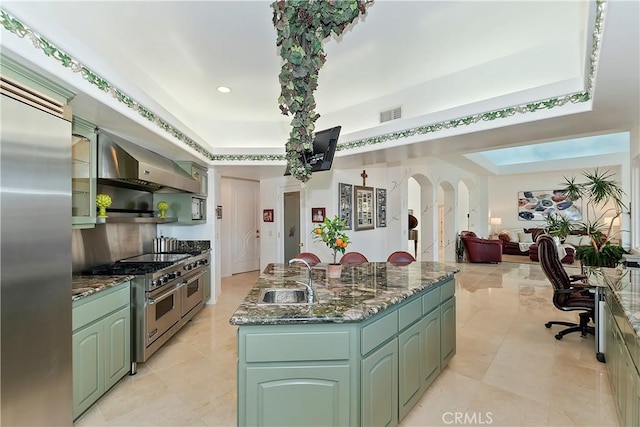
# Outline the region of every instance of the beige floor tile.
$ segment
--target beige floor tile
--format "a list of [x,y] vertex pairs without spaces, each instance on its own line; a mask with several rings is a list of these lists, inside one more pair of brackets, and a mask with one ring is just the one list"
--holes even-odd
[[[485,423],[494,426],[543,426],[548,424],[548,405],[539,402],[508,391],[501,388],[492,386],[487,384],[482,384],[477,391],[476,396],[470,404],[465,414],[468,417],[474,416],[478,419],[484,419]],[[475,423],[476,426],[481,423]]]
[[[576,333],[567,335],[560,342],[553,337],[562,327],[544,328],[548,320],[577,321],[577,313],[565,313],[555,309],[551,301],[552,290],[537,264],[504,263],[500,264],[452,264],[461,269],[456,276],[457,354],[401,423],[402,427],[417,426],[484,425],[501,426],[619,426],[605,364],[596,361],[593,335],[583,339]],[[139,364],[137,375],[125,377],[74,424],[79,427],[104,426],[236,426],[236,327],[228,323],[229,318],[255,282],[259,272],[250,272],[225,278],[216,304],[208,305],[184,328],[145,364]]]

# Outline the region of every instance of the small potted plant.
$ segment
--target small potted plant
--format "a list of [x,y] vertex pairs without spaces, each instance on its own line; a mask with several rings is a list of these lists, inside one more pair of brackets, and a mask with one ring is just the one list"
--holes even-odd
[[349,238],[345,233],[346,225],[344,220],[335,215],[333,219],[326,217],[322,223],[317,224],[312,233],[315,240],[320,241],[327,245],[328,248],[333,251],[333,262],[328,265],[328,274],[329,278],[336,278],[340,277],[341,271],[341,266],[337,261],[336,257],[338,252],[344,254],[345,250],[349,243]]

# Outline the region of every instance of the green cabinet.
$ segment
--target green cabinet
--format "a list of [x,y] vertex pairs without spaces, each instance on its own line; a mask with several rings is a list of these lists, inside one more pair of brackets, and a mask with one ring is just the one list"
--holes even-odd
[[388,308],[375,316],[362,322],[344,323],[254,325],[240,325],[238,333],[238,425],[304,425],[394,426],[407,414],[456,352],[454,279],[449,279]]
[[72,121],[72,222],[73,228],[90,228],[95,226],[96,220],[96,175],[97,171],[96,158],[97,142],[95,130],[95,125],[79,117],[74,117]]
[[638,355],[637,350],[639,345],[637,335],[625,315],[618,301],[613,297],[609,291],[606,295],[607,304],[604,312],[605,334],[605,359],[621,425],[628,426],[635,426],[640,425],[640,375]]
[[95,323],[83,328],[78,331],[73,333],[72,339],[73,359],[73,413],[74,419],[87,409],[104,393],[105,376],[103,375],[104,355],[104,338],[103,325],[100,323]]
[[349,426],[350,382],[350,367],[348,363],[323,365],[315,364],[297,364],[278,366],[269,366],[251,367],[247,369],[246,382],[252,386],[247,388],[246,405],[253,410],[247,411],[245,422],[239,425],[284,426],[303,426],[307,425],[328,426]]
[[425,353],[425,328],[422,320],[399,334],[398,340],[399,370],[399,388],[398,392],[399,404],[399,419],[402,419],[409,411],[420,397],[426,369],[425,364],[426,360]]
[[441,360],[443,366],[447,364],[455,354],[456,350],[456,316],[455,299],[451,298],[443,303],[440,308],[441,312]]
[[73,332],[72,336],[73,360],[73,414],[75,420],[124,376],[130,371],[130,331],[131,327],[130,306],[130,290],[129,281],[74,302],[72,314]]
[[393,339],[380,348],[362,359],[361,366],[361,426],[395,426],[398,421],[398,339]]
[[440,372],[443,365],[441,358],[441,312],[439,308],[434,310],[424,318],[422,322],[424,333],[423,346],[424,344],[423,357],[424,365],[423,384],[424,390],[433,382]]
[[309,425],[340,426],[353,425],[353,419],[357,416],[351,405],[354,400],[355,386],[353,378],[357,373],[351,356],[355,352],[354,325],[334,325],[312,324],[303,326],[283,325],[240,327],[238,335],[238,425],[304,426]]

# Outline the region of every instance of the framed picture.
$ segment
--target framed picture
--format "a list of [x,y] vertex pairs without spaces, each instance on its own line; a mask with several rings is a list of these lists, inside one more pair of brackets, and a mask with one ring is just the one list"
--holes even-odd
[[221,205],[217,205],[216,210],[216,218],[218,219],[222,219],[222,207]]
[[315,207],[317,208],[312,208],[312,221],[313,223],[317,223],[324,222],[324,220],[326,216],[326,208],[323,207],[319,208]]
[[556,190],[539,190],[537,191],[526,191],[518,192],[518,220],[527,221],[544,221],[550,215],[559,215],[570,221],[578,221],[582,220],[581,205],[581,200],[569,200],[562,191]]
[[352,215],[353,197],[353,187],[351,184],[339,183],[339,217],[345,221],[347,230],[352,230],[352,221],[353,213]]
[[264,209],[263,212],[263,222],[274,222],[274,210],[272,209]]
[[376,225],[378,227],[386,227],[386,189],[378,188],[376,190],[376,210],[377,214]]
[[354,230],[356,231],[374,229],[374,190],[372,187],[354,186],[355,222]]

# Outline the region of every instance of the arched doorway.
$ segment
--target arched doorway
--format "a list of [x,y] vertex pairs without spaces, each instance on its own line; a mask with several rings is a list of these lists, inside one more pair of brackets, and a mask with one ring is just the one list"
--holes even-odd
[[[417,234],[417,249],[416,259],[419,261],[434,261],[438,259],[437,230],[437,216],[435,208],[435,199],[433,183],[425,176],[421,174],[415,174],[408,178],[408,212],[412,211],[414,216],[418,219]],[[410,241],[408,247],[410,252],[414,252],[414,241]]]

